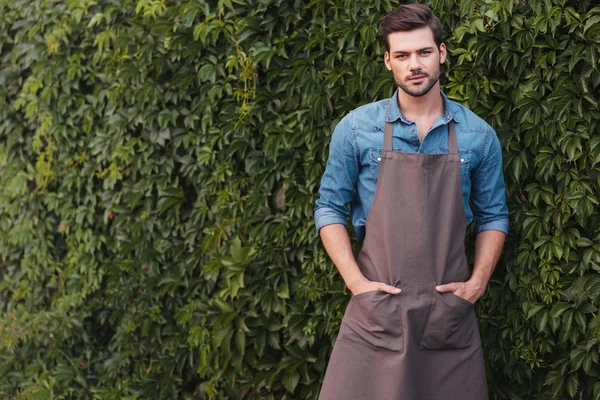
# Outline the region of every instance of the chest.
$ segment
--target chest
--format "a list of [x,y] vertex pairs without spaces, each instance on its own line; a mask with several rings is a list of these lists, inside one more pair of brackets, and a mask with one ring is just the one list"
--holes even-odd
[[419,140],[422,142],[426,136],[433,125],[435,119],[418,119],[420,120],[415,120],[414,123],[416,124],[418,136]]
[[[436,154],[448,154],[448,130],[446,124],[432,129],[421,141],[417,135],[415,124],[411,126],[399,126],[395,128],[392,144],[392,150],[409,153]],[[383,147],[383,130],[374,132],[358,131],[356,139],[359,160],[359,180],[363,185],[375,184],[378,179]],[[461,180],[464,186],[469,186],[471,172],[477,167],[480,158],[478,150],[481,146],[480,140],[476,140],[480,135],[473,132],[461,132],[457,130],[457,140],[460,165]]]

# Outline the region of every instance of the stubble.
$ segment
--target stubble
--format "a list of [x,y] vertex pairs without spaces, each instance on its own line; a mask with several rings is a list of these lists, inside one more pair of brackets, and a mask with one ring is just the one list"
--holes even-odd
[[[416,97],[420,97],[426,95],[435,85],[438,81],[440,76],[440,70],[438,67],[437,73],[433,76],[430,75],[422,71],[417,71],[413,72],[410,76],[405,79],[399,77],[394,74],[394,78],[398,87],[406,93],[411,96]],[[409,78],[413,76],[425,76],[425,81],[418,85],[411,84]]]

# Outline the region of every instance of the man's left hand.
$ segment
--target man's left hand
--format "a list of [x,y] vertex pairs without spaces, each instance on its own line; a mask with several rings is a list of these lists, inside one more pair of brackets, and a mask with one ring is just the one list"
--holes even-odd
[[478,299],[484,293],[484,288],[481,287],[474,282],[470,281],[465,282],[453,282],[441,285],[436,286],[436,290],[441,293],[447,292],[451,292],[455,295],[460,297],[474,304]]

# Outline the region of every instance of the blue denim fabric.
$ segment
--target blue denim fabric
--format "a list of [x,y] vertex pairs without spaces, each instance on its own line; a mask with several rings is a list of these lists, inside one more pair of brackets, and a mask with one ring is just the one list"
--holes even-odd
[[315,221],[317,230],[327,225],[337,223],[347,225],[346,219],[351,216],[357,239],[362,242],[365,234],[365,224],[374,196],[379,169],[381,152],[383,147],[384,127],[387,105],[393,99],[387,120],[394,123],[393,150],[413,153],[440,154],[448,152],[448,122],[454,119],[459,152],[463,200],[467,223],[476,222],[475,233],[488,230],[508,231],[508,212],[505,199],[505,185],[502,170],[502,155],[499,141],[492,127],[465,107],[450,100],[442,93],[445,112],[434,123],[421,144],[419,139],[416,124],[404,117],[398,105],[396,92],[392,98],[370,103],[353,110],[338,123],[332,135],[329,158],[322,179],[315,211]]

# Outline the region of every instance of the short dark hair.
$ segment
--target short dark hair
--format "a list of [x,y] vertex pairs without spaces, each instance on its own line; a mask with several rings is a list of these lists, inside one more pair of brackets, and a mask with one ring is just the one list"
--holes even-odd
[[442,42],[442,30],[440,20],[427,5],[421,4],[405,4],[388,12],[384,18],[380,21],[379,28],[379,34],[387,50],[389,51],[389,43],[388,36],[392,33],[402,31],[409,31],[425,27],[429,27],[433,33],[434,41],[439,49]]

